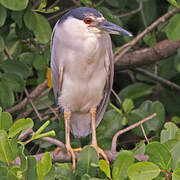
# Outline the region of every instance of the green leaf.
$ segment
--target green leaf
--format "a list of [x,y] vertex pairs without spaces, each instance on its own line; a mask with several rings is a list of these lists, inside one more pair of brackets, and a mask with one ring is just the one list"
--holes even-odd
[[91,163],[98,164],[99,162],[98,155],[94,147],[90,146],[85,146],[80,153],[78,158],[77,160],[76,171],[77,175],[81,176],[80,177],[87,173],[88,174],[92,177],[96,177],[94,176],[98,173],[97,172],[96,168],[91,166]]
[[177,0],[168,0],[168,2],[177,8],[180,8],[179,4],[175,1]]
[[172,180],[180,180],[180,162],[179,160],[178,164],[177,164],[175,169],[172,174]]
[[162,144],[158,142],[152,142],[146,146],[146,153],[149,157],[149,161],[150,161],[156,164],[161,168],[167,170],[171,168],[172,164],[172,158],[171,154],[164,144]]
[[108,104],[114,109],[121,115],[123,115],[122,111],[117,107],[113,104],[111,103]]
[[175,139],[176,135],[176,131],[177,132],[179,128],[173,123],[171,122],[166,122],[164,126],[165,130],[162,130],[161,132],[160,139],[161,143],[163,143],[169,140],[174,139]]
[[129,114],[134,107],[134,105],[132,99],[125,99],[122,104],[124,110],[126,114]]
[[56,135],[54,130],[44,133],[38,135],[34,137],[33,135],[32,140],[39,139],[44,137],[55,136]]
[[16,22],[19,28],[22,28],[23,24],[23,19],[24,11],[13,11],[11,14],[11,18]]
[[2,81],[3,82],[9,86],[13,90],[16,92],[23,92],[25,87],[25,83],[23,79],[18,75],[14,73],[9,73],[9,72],[7,73],[3,73],[1,77]]
[[177,71],[180,72],[180,50],[176,51],[178,52],[175,57],[174,60],[174,66]]
[[98,128],[97,129],[97,136],[98,142],[101,148],[106,149],[106,150],[111,149],[112,139],[115,133],[122,128],[122,116],[116,110],[112,109],[106,112],[105,113],[103,119],[100,124]]
[[131,85],[130,85],[125,88],[123,88],[118,95],[120,96],[121,100],[124,100],[126,98],[132,99],[136,99],[144,96],[150,95],[152,92],[153,86],[148,85],[143,83],[135,83]]
[[7,8],[15,11],[22,10],[26,8],[28,4],[29,0],[20,0],[22,1],[16,0],[11,1],[13,0],[0,0],[0,3]]
[[36,54],[34,58],[33,65],[36,70],[43,70],[47,68],[47,64],[46,60],[42,55],[38,54]]
[[140,153],[140,155],[144,155],[145,151],[145,145],[144,140],[143,140],[139,142],[133,150],[133,151],[135,155],[139,155]]
[[12,116],[7,112],[2,112],[1,106],[0,108],[0,130],[8,130],[11,126],[13,122],[12,120]]
[[113,166],[112,175],[114,180],[121,180],[119,179],[123,180],[128,177],[127,176],[128,167],[133,164],[134,160],[134,154],[132,152],[124,150],[121,150],[119,154],[115,160],[114,164],[113,162]]
[[180,14],[175,14],[170,20],[168,24],[165,29],[166,34],[168,38],[169,39],[175,41],[180,40],[180,33],[179,35],[180,29],[180,23],[179,18],[180,20]]
[[[7,15],[6,9],[4,7],[0,5],[0,27],[4,25]],[[1,1],[2,0],[0,0],[0,1]]]
[[178,91],[174,90],[171,89],[171,90],[165,88],[162,89],[161,99],[165,107],[167,112],[171,115],[176,115],[180,116],[180,110],[179,112],[180,102],[180,94],[176,92]]
[[12,89],[3,82],[0,81],[0,104],[6,109],[10,108],[14,103],[14,95]]
[[173,123],[178,124],[180,123],[180,117],[178,116],[173,116],[171,120]]
[[29,66],[32,66],[34,58],[34,53],[29,52],[25,52],[19,55],[19,60],[25,64]]
[[111,179],[111,175],[110,168],[108,164],[105,160],[100,160],[99,163],[99,167],[106,175],[109,179]]
[[20,159],[21,164],[20,165],[22,171],[23,169],[23,171],[27,169],[28,167],[28,162],[26,157],[24,153],[24,147],[23,142],[20,146],[19,148],[18,146],[18,155]]
[[2,180],[6,180],[7,175],[8,171],[8,168],[6,167],[1,166],[0,169],[0,176]]
[[155,46],[157,42],[156,38],[156,34],[154,32],[153,34],[149,33],[147,34],[143,37],[143,39],[147,45],[152,46],[150,47],[154,47]]
[[36,136],[40,135],[43,130],[44,132],[44,130],[50,123],[49,119],[48,121],[45,122],[34,134],[32,138],[36,138]]
[[42,158],[37,164],[37,172],[38,178],[39,180],[43,180],[44,176],[50,171],[52,167],[52,163],[50,154],[49,152],[45,152]]
[[27,157],[28,165],[26,176],[26,179],[29,180],[36,180],[37,179],[36,164],[36,158],[32,156],[29,156]]
[[23,63],[21,61],[15,60],[11,61],[13,60],[7,60],[5,61],[0,63],[0,68],[5,72],[14,73],[18,75],[22,78],[23,78],[23,79],[28,77],[30,73],[30,71],[28,67]]
[[9,169],[7,177],[8,180],[18,180],[22,179],[23,180],[24,179],[24,175],[22,169],[21,171],[20,167],[16,166],[14,166],[10,169]]
[[172,152],[173,164],[172,165],[174,170],[175,168],[180,161],[180,141],[173,147]]
[[139,162],[137,163],[136,163],[132,165],[128,168],[128,175],[131,180],[150,180],[158,176],[160,172],[160,171],[159,167],[154,164],[151,162]]
[[32,128],[34,124],[32,120],[33,119],[28,118],[24,119],[24,118],[17,120],[11,127],[9,130],[9,131],[8,137],[13,137],[22,131],[28,129],[28,128]]
[[10,144],[6,131],[2,130],[0,130],[0,161],[5,162],[8,164],[12,159],[13,161],[13,150]]
[[52,31],[49,23],[45,17],[41,15],[31,11],[27,11],[24,16],[24,20],[25,24],[29,30],[33,31],[36,37],[41,43],[46,43],[50,41],[48,40],[50,40]]
[[64,180],[76,180],[76,178],[72,171],[72,167],[70,163],[56,163],[55,170],[56,174],[55,172],[55,176],[57,179]]
[[4,41],[2,37],[0,35],[0,51],[1,53],[4,49]]

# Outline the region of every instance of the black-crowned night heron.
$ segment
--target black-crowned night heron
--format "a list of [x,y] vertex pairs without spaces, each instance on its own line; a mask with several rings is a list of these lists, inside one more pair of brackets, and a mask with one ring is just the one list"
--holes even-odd
[[96,129],[102,118],[108,103],[113,81],[114,67],[111,39],[108,33],[121,35],[132,36],[130,33],[118,26],[109,22],[96,10],[92,8],[81,7],[72,10],[65,14],[56,24],[53,31],[51,46],[51,71],[54,93],[60,108],[64,112],[65,128],[65,140],[67,151],[71,153],[72,156],[73,168],[75,167],[75,155],[70,143],[70,130],[75,137],[84,137],[92,132],[92,146],[100,153],[108,163],[108,159],[102,149],[98,147],[96,136]]

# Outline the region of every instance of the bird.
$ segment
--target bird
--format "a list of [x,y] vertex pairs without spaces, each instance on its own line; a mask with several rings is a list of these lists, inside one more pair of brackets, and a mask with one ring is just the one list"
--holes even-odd
[[132,34],[119,26],[108,21],[107,21],[99,11],[93,8],[84,7],[80,7],[71,10],[65,14],[58,20],[53,29],[51,40],[51,62],[50,64],[54,95],[59,108],[63,114],[65,123],[65,144],[67,151],[71,154],[72,160],[72,167],[75,168],[76,159],[75,154],[76,150],[72,148],[70,138],[70,131],[76,138],[85,137],[91,133],[92,133],[92,142],[91,144],[103,158],[109,163],[108,159],[105,153],[98,145],[96,134],[96,128],[102,119],[108,103],[113,83],[114,69],[114,63],[111,38],[109,34],[132,36]]

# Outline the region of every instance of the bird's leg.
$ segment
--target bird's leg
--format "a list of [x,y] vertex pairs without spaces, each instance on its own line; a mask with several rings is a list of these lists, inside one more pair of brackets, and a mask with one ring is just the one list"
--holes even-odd
[[93,146],[96,150],[98,153],[98,155],[102,155],[102,156],[107,163],[109,164],[109,161],[106,155],[103,150],[99,147],[97,143],[96,132],[96,108],[92,108],[90,109],[91,119],[92,134],[92,141],[91,146]]
[[77,151],[77,152],[81,151],[81,148],[78,148],[74,149],[71,147],[70,140],[70,125],[71,111],[69,110],[65,110],[64,112],[65,128],[65,143],[67,151],[70,152],[72,159],[72,169],[75,170],[76,157],[74,152]]

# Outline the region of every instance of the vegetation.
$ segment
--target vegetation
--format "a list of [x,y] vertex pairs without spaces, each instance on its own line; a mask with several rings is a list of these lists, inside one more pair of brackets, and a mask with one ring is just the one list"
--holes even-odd
[[[0,180],[23,179],[49,179],[71,180],[75,179],[90,180],[106,179],[121,180],[157,180],[164,179],[180,180],[180,92],[180,0],[130,0],[74,0],[64,1],[58,0],[54,1],[42,0],[0,0],[0,107],[0,153]],[[109,166],[104,160],[100,160],[94,148],[88,145],[91,140],[91,135],[83,139],[77,139],[72,136],[71,141],[72,147],[84,147],[78,156],[75,172],[72,171],[69,154],[64,151],[64,122],[57,108],[54,98],[49,76],[50,46],[50,40],[53,26],[63,13],[72,8],[80,5],[96,8],[110,21],[119,25],[131,32],[135,37],[128,37],[112,36],[113,46],[115,57],[115,75],[113,88],[116,93],[111,99],[103,119],[97,130],[98,143],[105,151],[111,162]],[[54,151],[58,144],[63,150],[59,152]]]

